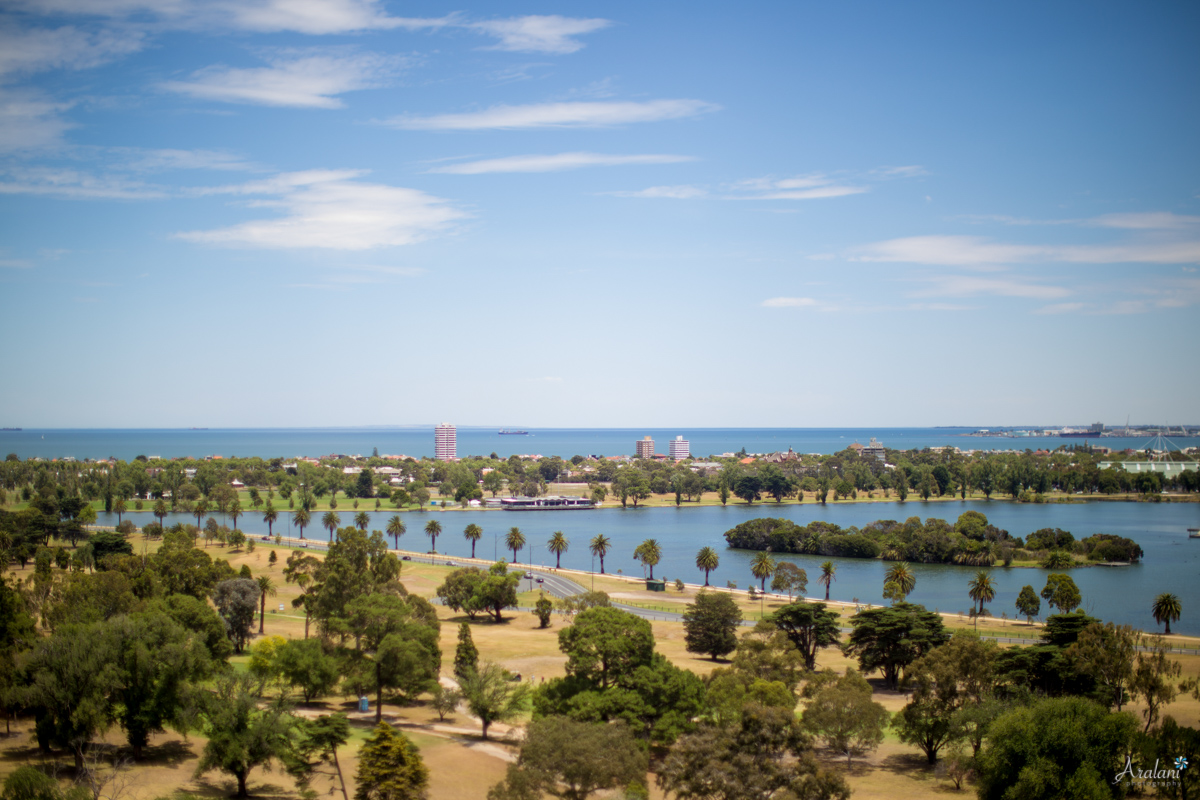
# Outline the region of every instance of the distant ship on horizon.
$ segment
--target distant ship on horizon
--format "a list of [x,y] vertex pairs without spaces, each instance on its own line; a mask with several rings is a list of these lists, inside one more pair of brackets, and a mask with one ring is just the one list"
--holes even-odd
[[500,435],[530,435],[528,431],[524,430],[506,429],[502,429],[497,433]]

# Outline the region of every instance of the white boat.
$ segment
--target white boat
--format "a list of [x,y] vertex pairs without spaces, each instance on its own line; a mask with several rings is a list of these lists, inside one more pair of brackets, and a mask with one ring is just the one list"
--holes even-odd
[[1189,528],[1188,530],[1189,538],[1200,539],[1200,528]]

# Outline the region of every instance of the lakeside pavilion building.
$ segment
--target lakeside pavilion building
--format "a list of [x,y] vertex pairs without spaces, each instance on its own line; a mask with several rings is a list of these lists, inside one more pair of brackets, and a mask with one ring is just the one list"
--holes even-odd
[[442,423],[435,428],[435,459],[441,461],[456,461],[456,427],[449,423]]

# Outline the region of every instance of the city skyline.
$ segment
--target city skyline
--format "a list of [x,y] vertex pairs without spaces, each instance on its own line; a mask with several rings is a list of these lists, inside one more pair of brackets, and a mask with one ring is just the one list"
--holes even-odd
[[746,10],[708,2],[680,8],[619,2],[550,7],[509,3],[472,7],[362,0],[199,2],[17,0],[0,11],[0,326],[7,347],[0,349],[0,425],[36,428],[363,426],[449,418],[464,426],[517,418],[534,427],[801,427],[1060,424],[1189,423],[1200,379],[1185,353],[1200,330],[1200,159],[1192,142],[1200,115],[1190,75],[1200,74],[1200,10],[1193,4],[1009,4],[1005,6],[768,3]]

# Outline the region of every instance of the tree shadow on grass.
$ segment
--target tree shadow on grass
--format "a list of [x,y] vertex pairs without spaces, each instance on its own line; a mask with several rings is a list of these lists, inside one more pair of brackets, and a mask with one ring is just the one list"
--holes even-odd
[[935,778],[934,767],[928,764],[926,757],[920,753],[894,753],[883,758],[878,764],[878,768],[896,774],[900,774],[919,780]]
[[[179,788],[170,797],[229,798],[237,795],[237,783],[235,779],[222,773],[212,772],[194,779],[191,788]],[[246,786],[250,797],[268,800],[294,800],[297,791],[276,784],[255,782],[253,773]]]
[[147,745],[143,750],[143,757],[135,763],[140,766],[161,766],[174,768],[186,761],[192,761],[198,758],[192,743],[182,739],[172,739],[153,745]]

